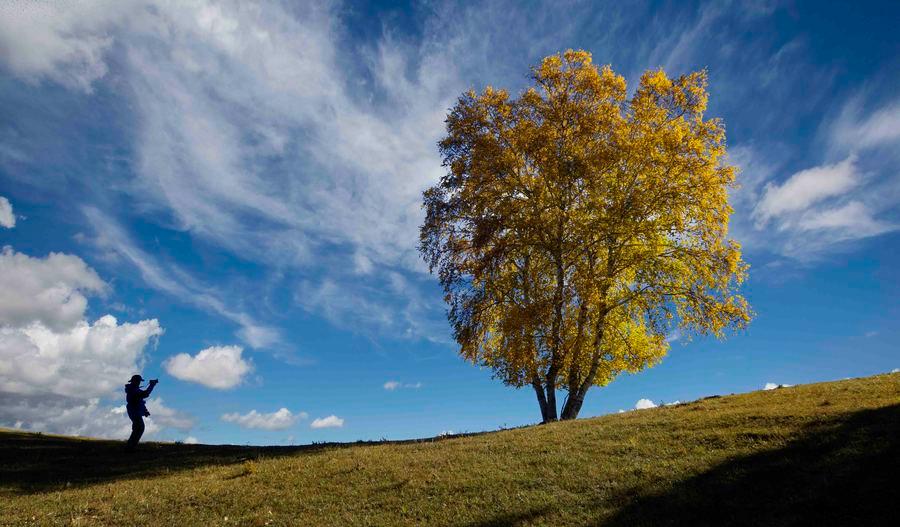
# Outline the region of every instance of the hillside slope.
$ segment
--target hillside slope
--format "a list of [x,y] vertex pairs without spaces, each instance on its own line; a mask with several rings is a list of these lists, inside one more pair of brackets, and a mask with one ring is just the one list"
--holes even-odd
[[681,405],[472,436],[415,442],[276,448],[223,447],[150,443],[135,457],[122,456],[120,443],[0,431],[0,525],[136,525],[622,525],[699,524],[703,525],[894,524],[900,491],[900,373],[708,399]]

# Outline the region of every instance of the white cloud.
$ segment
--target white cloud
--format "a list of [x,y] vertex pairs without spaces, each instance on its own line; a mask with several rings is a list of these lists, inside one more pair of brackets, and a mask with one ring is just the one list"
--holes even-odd
[[[341,63],[340,14],[333,6],[296,6],[289,12],[277,3],[251,6],[236,2],[210,3],[171,3],[141,13],[142,22],[128,27],[141,37],[140,45],[129,45],[125,67],[139,113],[138,144],[140,186],[137,197],[172,211],[182,227],[257,259],[307,261],[311,250],[322,243],[342,243],[365,256],[354,263],[363,272],[376,263],[418,263],[413,240],[421,215],[418,205],[421,190],[443,173],[434,144],[441,132],[445,109],[461,90],[451,65],[437,57],[409,57],[400,44],[386,43],[371,53],[364,50],[355,66],[368,69],[374,84],[361,98],[357,96],[359,73]],[[305,171],[282,170],[269,161],[274,157],[304,164]],[[386,99],[376,108],[370,102],[376,92]]]
[[841,196],[859,184],[859,177],[855,165],[855,158],[851,156],[836,164],[820,166],[800,171],[793,175],[780,185],[772,183],[767,184],[763,196],[753,213],[762,225],[774,218],[779,218],[792,213],[805,211],[811,206],[833,196]]
[[669,403],[665,403],[665,406],[672,406],[681,404],[681,403],[680,399]]
[[236,413],[225,414],[220,417],[223,421],[236,424],[244,428],[253,429],[276,430],[282,430],[290,427],[298,420],[307,418],[306,412],[293,413],[286,408],[282,408],[274,412],[265,414],[252,410],[248,413],[243,415]]
[[815,230],[828,230],[834,233],[844,232],[858,238],[873,236],[894,230],[897,226],[875,219],[872,215],[872,210],[859,201],[851,201],[841,206],[828,209],[813,211],[800,217],[797,223],[797,228],[804,231]]
[[183,441],[184,444],[192,445],[197,444],[199,444],[199,440],[196,437],[192,436],[187,436]]
[[[45,258],[33,258],[6,247],[0,255],[0,396],[0,421],[6,426],[18,426],[31,430],[65,434],[120,438],[128,435],[130,424],[123,407],[104,404],[105,399],[120,401],[124,396],[122,389],[130,376],[141,369],[145,360],[144,352],[164,331],[155,318],[132,323],[121,323],[111,315],[102,316],[92,323],[83,319],[88,302],[81,291],[103,292],[107,285],[77,256],[53,253]],[[147,430],[148,437],[169,427],[187,431],[193,426],[193,419],[163,404],[161,399],[151,398],[147,406],[153,414]]]
[[[851,155],[838,164],[820,166],[799,172],[780,185],[770,181],[763,187],[758,179],[772,176],[776,171],[770,167],[759,167],[759,162],[747,160],[759,156],[746,147],[741,149],[742,162],[757,170],[740,190],[733,195],[736,214],[732,221],[736,235],[747,247],[772,251],[799,261],[815,261],[828,254],[852,246],[850,242],[876,236],[896,230],[900,225],[888,219],[900,193],[900,186],[883,177],[879,179],[874,172],[861,173]],[[817,174],[823,177],[821,187],[813,180]]]
[[327,428],[338,428],[342,427],[344,423],[344,419],[338,417],[334,415],[329,416],[324,418],[317,418],[311,422],[310,427],[314,429]]
[[12,205],[6,197],[0,196],[0,226],[11,229],[15,227],[16,219],[14,214]]
[[788,388],[793,386],[794,385],[786,384],[779,384],[775,383],[769,382],[764,385],[764,390],[772,390],[780,388]]
[[[67,435],[116,439],[126,439],[131,433],[131,423],[126,413],[124,405],[106,405],[98,398],[82,399],[46,394],[31,396],[0,392],[0,426],[17,428],[25,430]],[[145,419],[145,438],[158,437],[168,426],[183,431],[189,430],[195,424],[192,417],[164,405],[162,400],[154,397],[148,400],[148,408],[152,415]]]
[[891,370],[891,373],[900,373],[900,368],[896,368]]
[[0,391],[24,394],[48,393],[79,398],[103,397],[118,391],[133,373],[139,370],[143,362],[143,350],[164,331],[155,319],[119,324],[115,317],[106,314],[91,324],[82,320],[69,330],[57,332],[37,322],[21,328],[4,327],[0,329]]
[[179,411],[166,406],[162,397],[152,397],[147,399],[146,405],[151,415],[148,419],[156,423],[162,427],[170,427],[183,432],[186,432],[193,428],[195,423],[193,417]]
[[[826,140],[824,158],[841,160],[833,163],[824,163],[795,173],[780,183],[771,178],[778,173],[771,161],[760,163],[761,155],[746,147],[738,147],[735,161],[748,168],[745,188],[734,193],[735,224],[741,239],[800,261],[813,261],[828,253],[853,246],[850,242],[876,236],[897,230],[900,226],[896,221],[896,208],[900,201],[900,180],[895,146],[900,144],[900,100],[889,101],[865,114],[861,97],[853,97],[846,103],[837,119],[825,122],[822,135]],[[746,229],[748,210],[753,221],[753,229]],[[769,152],[767,158],[776,157]]]
[[14,75],[31,82],[36,82],[46,78],[70,87],[90,92],[92,83],[107,73],[104,55],[114,40],[108,33],[109,27],[127,14],[133,2],[112,0],[102,0],[86,3],[56,2],[34,2],[16,1],[0,3],[0,59]]
[[354,269],[357,274],[367,275],[371,273],[374,267],[372,261],[368,257],[358,251],[353,257],[354,265]]
[[84,293],[103,293],[106,289],[106,284],[86,263],[77,256],[51,252],[46,258],[35,258],[14,251],[8,245],[0,253],[0,326],[23,327],[35,322],[54,330],[66,330],[82,320],[87,306],[87,300]]
[[838,145],[855,150],[875,147],[900,141],[900,101],[895,101],[879,108],[866,117],[860,117],[860,99],[852,99],[843,109],[841,115],[831,130],[831,141]]
[[99,276],[77,256],[53,253],[45,258],[34,258],[6,247],[0,255],[0,372],[0,391],[21,394],[52,394],[85,399],[106,396],[112,393],[126,381],[143,363],[143,350],[164,331],[155,319],[119,324],[115,317],[106,314],[92,323],[83,319],[88,302],[81,291],[102,292],[107,287]]
[[394,391],[401,388],[406,389],[419,389],[424,385],[420,382],[410,383],[402,383],[398,381],[391,380],[386,382],[383,386],[384,389],[388,391]]
[[214,346],[202,350],[193,357],[186,353],[175,355],[164,361],[163,365],[168,373],[179,379],[198,383],[211,388],[220,389],[228,389],[237,386],[253,368],[252,363],[242,358],[243,347],[238,346]]
[[[127,438],[131,430],[131,423],[126,414],[123,406],[111,406],[102,404],[99,398],[80,399],[44,394],[37,396],[26,396],[0,392],[0,426],[17,428],[25,430],[67,435],[121,439]],[[159,432],[160,427],[147,420],[145,434],[150,437]]]
[[635,409],[639,410],[646,409],[655,408],[657,405],[651,400],[643,398],[637,401],[635,405]]

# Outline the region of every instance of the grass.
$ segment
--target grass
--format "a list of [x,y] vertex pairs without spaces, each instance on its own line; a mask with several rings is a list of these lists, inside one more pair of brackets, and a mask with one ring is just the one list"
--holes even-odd
[[135,457],[122,454],[122,443],[0,431],[0,524],[10,525],[508,525],[895,525],[900,489],[900,373],[714,398],[675,406],[470,436],[417,441],[260,448],[149,443]]

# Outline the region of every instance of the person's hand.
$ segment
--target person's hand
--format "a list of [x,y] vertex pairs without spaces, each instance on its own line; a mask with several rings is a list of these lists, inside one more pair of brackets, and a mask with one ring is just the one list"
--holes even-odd
[[154,385],[157,384],[158,384],[159,380],[157,379],[153,379],[149,381],[151,385],[152,384]]

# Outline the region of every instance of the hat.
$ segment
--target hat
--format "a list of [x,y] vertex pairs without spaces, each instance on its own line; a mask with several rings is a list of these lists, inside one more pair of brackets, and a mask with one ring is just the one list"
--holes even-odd
[[136,374],[137,375],[133,375],[130,380],[131,383],[144,381],[143,380],[143,379],[140,375]]

